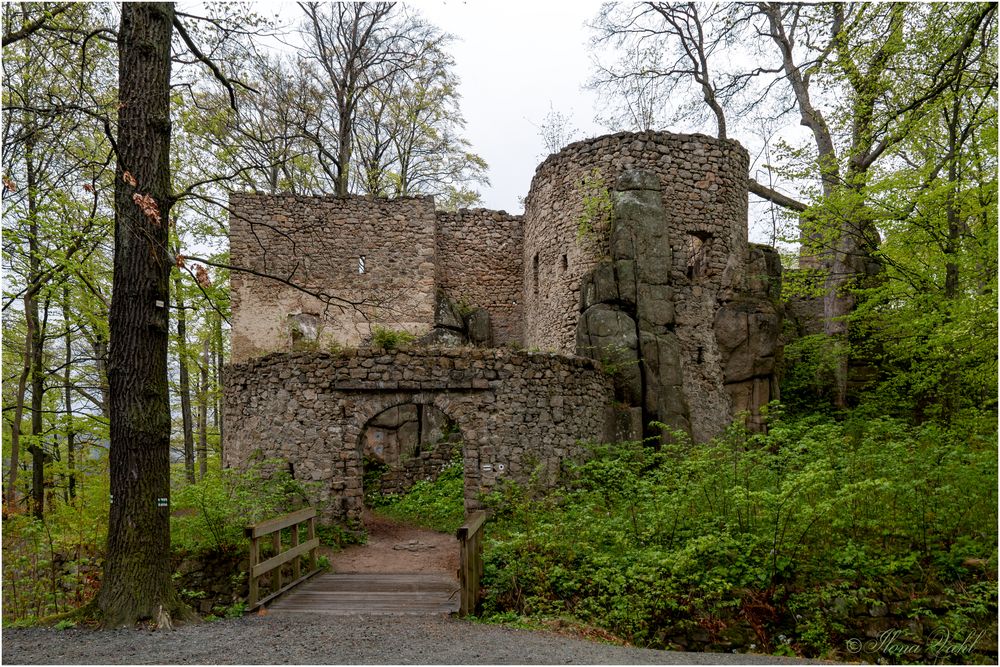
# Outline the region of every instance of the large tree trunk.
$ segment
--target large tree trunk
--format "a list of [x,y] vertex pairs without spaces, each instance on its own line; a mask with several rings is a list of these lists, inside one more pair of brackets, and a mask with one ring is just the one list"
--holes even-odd
[[181,296],[181,281],[179,275],[174,279],[177,319],[179,378],[179,388],[181,403],[183,431],[185,471],[187,480],[190,484],[195,482],[195,462],[193,428],[186,334],[186,318],[185,305]]
[[107,551],[98,603],[104,627],[130,626],[140,619],[153,618],[159,626],[169,627],[171,616],[189,617],[192,613],[178,598],[171,579],[169,506],[170,488],[170,418],[167,378],[169,273],[173,263],[169,257],[167,225],[171,202],[170,179],[170,55],[174,7],[173,3],[123,3],[119,39],[119,91],[118,160],[115,183],[115,243],[108,365],[110,396],[110,480],[111,500]]

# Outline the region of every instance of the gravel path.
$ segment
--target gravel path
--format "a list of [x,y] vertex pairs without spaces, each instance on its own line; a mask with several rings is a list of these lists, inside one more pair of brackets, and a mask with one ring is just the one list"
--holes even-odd
[[2,664],[18,664],[700,664],[804,664],[817,662],[766,656],[670,652],[620,647],[544,632],[527,631],[468,622],[445,617],[404,617],[298,615],[294,617],[274,615],[184,626],[174,631],[156,632],[137,630],[94,631],[79,629],[59,630],[40,628],[2,630]]

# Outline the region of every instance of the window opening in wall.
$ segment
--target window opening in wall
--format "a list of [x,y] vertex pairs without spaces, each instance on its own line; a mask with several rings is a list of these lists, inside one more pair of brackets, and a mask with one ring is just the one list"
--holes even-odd
[[360,255],[358,262],[358,274],[366,274],[366,259],[364,255]]
[[703,231],[697,231],[689,234],[688,255],[687,269],[686,271],[688,279],[694,279],[709,275],[708,258],[709,250],[712,242],[712,238],[711,234]]
[[536,296],[539,292],[539,257],[537,253],[533,257],[533,292]]
[[702,346],[697,347],[697,363],[701,364],[704,360],[704,351]]
[[561,255],[561,269],[564,271],[568,269],[568,258],[566,254]]

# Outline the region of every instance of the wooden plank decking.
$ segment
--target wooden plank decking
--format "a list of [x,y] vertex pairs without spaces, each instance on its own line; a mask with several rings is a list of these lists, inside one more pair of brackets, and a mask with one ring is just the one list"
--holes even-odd
[[320,575],[281,597],[268,607],[268,613],[315,613],[337,615],[367,614],[382,615],[432,615],[458,612],[460,603],[459,582],[453,577],[439,573],[387,574],[358,573],[354,574],[330,574]]

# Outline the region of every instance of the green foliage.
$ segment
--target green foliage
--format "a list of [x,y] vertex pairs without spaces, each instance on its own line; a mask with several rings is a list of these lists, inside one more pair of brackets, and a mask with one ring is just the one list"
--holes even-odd
[[329,547],[340,548],[351,545],[366,543],[366,537],[363,531],[354,531],[348,530],[341,526],[334,524],[318,524],[316,527],[316,535],[321,544]]
[[815,411],[815,407],[832,404],[832,391],[838,360],[843,352],[844,343],[824,334],[814,334],[792,339],[784,348],[785,373],[781,381],[782,398],[792,410]]
[[108,521],[108,480],[103,471],[102,459],[97,458],[78,470],[77,496],[74,502],[52,503],[43,521],[21,514],[9,514],[3,520],[3,623],[19,621],[29,625],[38,619],[73,610],[89,602],[98,589]]
[[233,619],[240,618],[245,614],[247,606],[246,602],[242,601],[238,601],[226,608],[223,613],[224,618]]
[[377,324],[372,327],[372,338],[371,343],[372,347],[378,348],[386,351],[390,351],[411,343],[417,339],[415,335],[406,331],[390,329]]
[[173,491],[171,525],[172,546],[176,549],[196,551],[208,548],[219,549],[245,545],[244,530],[246,526],[310,504],[312,488],[293,479],[281,461],[266,461],[254,465],[243,471],[233,469],[211,470],[198,483],[185,485]]
[[407,493],[399,497],[385,496],[379,504],[379,512],[387,516],[441,532],[454,533],[464,522],[464,484],[462,460],[460,454],[444,467],[435,480],[421,480],[416,482]]
[[[594,449],[594,458],[575,468],[559,493],[540,502],[513,491],[487,499],[498,510],[487,536],[484,586],[486,615],[569,615],[642,645],[665,647],[674,638],[704,627],[722,631],[727,624],[743,619],[756,629],[761,650],[819,655],[844,644],[849,596],[861,604],[952,591],[949,611],[927,612],[961,632],[987,623],[996,613],[996,496],[995,433],[988,422],[975,429],[930,425],[912,426],[894,419],[861,413],[841,422],[820,415],[782,420],[775,414],[769,435],[751,435],[736,426],[722,437],[701,446],[679,437],[655,450],[636,442]],[[986,561],[990,566],[980,571],[962,564]]]
[[604,247],[610,233],[612,202],[610,192],[599,169],[595,168],[584,178],[580,188],[582,197],[583,209],[577,224],[577,240],[582,242],[586,240],[596,244],[600,247]]

